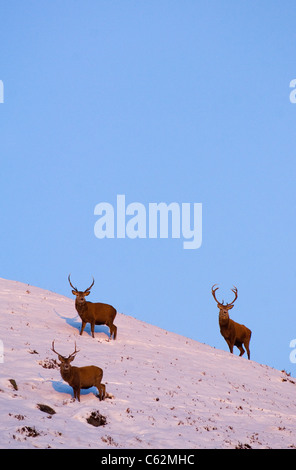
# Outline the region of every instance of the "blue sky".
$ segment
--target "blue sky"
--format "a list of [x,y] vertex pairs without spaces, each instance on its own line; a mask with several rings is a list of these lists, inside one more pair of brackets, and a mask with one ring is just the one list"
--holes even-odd
[[[295,23],[296,6],[294,1],[193,0],[109,1],[29,1],[13,0],[1,2],[0,57],[0,77],[4,85],[4,103],[0,104],[1,205],[0,276],[32,284],[71,297],[67,276],[71,271],[73,283],[83,290],[96,278],[89,300],[111,303],[118,311],[221,349],[229,350],[219,332],[217,307],[211,295],[211,284],[220,284],[218,295],[226,301],[232,300],[231,286],[237,285],[239,295],[230,317],[252,329],[251,359],[296,374],[296,365],[290,362],[290,341],[296,337],[295,304],[296,271],[295,264],[296,167],[295,150],[296,105],[289,101],[289,82],[296,77],[295,53],[296,37]],[[147,207],[151,202],[203,203],[203,242],[198,250],[185,250],[179,239],[97,239],[94,233],[95,205],[106,201],[115,207],[118,194],[125,195],[127,204],[137,202]]]

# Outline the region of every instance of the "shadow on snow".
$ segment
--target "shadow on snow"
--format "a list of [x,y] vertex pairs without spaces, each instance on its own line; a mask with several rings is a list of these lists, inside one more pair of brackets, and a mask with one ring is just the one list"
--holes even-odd
[[[58,380],[52,380],[52,386],[55,391],[59,393],[69,394],[74,398],[73,388],[69,385],[61,380],[57,381]],[[98,392],[97,388],[94,386],[87,389],[81,389],[80,391],[80,395],[86,395],[92,393],[97,397],[98,396]]]
[[[80,335],[81,325],[81,320],[78,314],[74,317],[72,318],[66,317],[62,315],[55,309],[54,310],[55,314],[60,318],[63,320],[70,326],[77,329]],[[94,333],[102,333],[106,334],[109,339],[110,337],[110,333],[109,328],[105,325],[95,325],[95,328]],[[87,323],[83,332],[83,334],[86,333],[90,336],[92,336],[91,331],[91,327],[90,323]]]

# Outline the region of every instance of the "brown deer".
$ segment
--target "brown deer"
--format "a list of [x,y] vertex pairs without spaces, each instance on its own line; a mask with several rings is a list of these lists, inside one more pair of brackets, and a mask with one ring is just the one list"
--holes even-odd
[[233,353],[233,347],[236,346],[240,351],[240,357],[245,353],[243,346],[244,345],[248,355],[248,359],[250,359],[250,355],[249,344],[251,337],[251,330],[245,326],[238,323],[229,318],[229,310],[233,308],[235,302],[238,296],[236,287],[231,289],[235,296],[234,300],[230,303],[225,305],[223,300],[221,304],[217,299],[215,294],[219,287],[214,288],[216,284],[212,286],[212,294],[216,302],[219,309],[219,322],[220,330],[221,334],[227,342],[230,352]]
[[101,303],[93,303],[85,300],[85,297],[89,295],[91,289],[94,284],[94,278],[91,285],[84,291],[78,291],[78,289],[72,285],[69,273],[68,280],[72,288],[72,292],[76,297],[75,303],[75,307],[82,321],[80,336],[83,333],[86,323],[90,322],[91,326],[92,337],[94,338],[94,333],[95,325],[108,325],[110,332],[110,340],[112,337],[116,340],[117,331],[117,327],[113,324],[117,312],[113,306],[107,304]]
[[103,375],[103,370],[99,367],[91,365],[92,366],[79,367],[71,366],[71,362],[75,359],[75,355],[80,351],[76,349],[76,341],[75,344],[75,351],[66,358],[55,351],[54,346],[54,340],[52,343],[52,351],[57,354],[60,361],[60,373],[62,377],[73,389],[74,396],[74,400],[77,398],[80,403],[80,389],[87,389],[95,385],[98,389],[100,401],[104,399],[106,394],[105,385],[101,383]]

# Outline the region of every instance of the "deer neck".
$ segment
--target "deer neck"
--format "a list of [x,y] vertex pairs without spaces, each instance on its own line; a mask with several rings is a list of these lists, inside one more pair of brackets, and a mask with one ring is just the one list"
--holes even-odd
[[75,306],[78,313],[81,318],[86,314],[88,309],[87,306],[87,300],[86,302],[85,298],[83,302],[78,302],[76,298],[75,302]]
[[219,323],[220,327],[227,327],[229,325],[229,321],[230,321],[228,313],[226,313],[222,311],[220,311],[219,316]]
[[71,367],[70,366],[69,370],[66,371],[62,369],[60,369],[60,372],[63,379],[64,380],[69,383],[71,380],[73,376],[73,368]]

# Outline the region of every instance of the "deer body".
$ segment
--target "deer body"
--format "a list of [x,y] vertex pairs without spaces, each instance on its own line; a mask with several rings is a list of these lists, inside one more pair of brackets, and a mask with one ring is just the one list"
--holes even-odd
[[74,400],[77,398],[80,402],[80,389],[87,389],[94,386],[98,389],[100,401],[104,399],[106,394],[105,384],[102,384],[101,382],[103,375],[103,370],[99,367],[91,365],[91,366],[78,367],[72,366],[70,364],[74,359],[77,352],[75,343],[75,351],[67,358],[61,355],[54,350],[54,341],[52,344],[52,350],[57,354],[60,361],[61,361],[60,368],[60,373],[62,378],[73,388]]
[[79,367],[71,366],[70,371],[66,371],[60,370],[62,378],[73,388],[74,398],[80,400],[80,389],[87,389],[93,386],[96,386],[99,392],[100,401],[104,398],[105,394],[105,385],[101,383],[103,375],[102,369],[96,366],[89,366]]
[[103,303],[93,303],[84,299],[90,294],[90,290],[94,283],[94,280],[89,288],[84,291],[78,291],[71,283],[69,274],[68,279],[71,287],[73,288],[72,292],[76,297],[75,303],[75,307],[82,321],[80,333],[81,336],[87,323],[90,323],[92,336],[94,339],[94,333],[95,325],[108,325],[110,332],[110,340],[112,337],[116,339],[117,332],[117,328],[114,324],[114,320],[116,316],[117,312],[113,306]]
[[229,347],[230,352],[233,353],[233,346],[236,346],[240,351],[240,356],[242,356],[245,352],[242,346],[244,344],[246,348],[248,355],[249,360],[250,358],[249,344],[251,335],[251,330],[245,326],[240,324],[236,322],[231,319],[229,319],[227,323],[219,321],[220,331],[222,335],[226,341]]
[[212,294],[216,302],[219,309],[219,320],[220,332],[226,341],[229,347],[230,353],[233,353],[233,347],[236,346],[240,351],[240,357],[245,353],[243,346],[244,345],[248,355],[248,359],[250,359],[250,352],[249,345],[252,333],[251,330],[244,325],[238,323],[229,318],[229,314],[228,311],[233,308],[233,304],[237,298],[237,289],[235,288],[231,290],[235,293],[235,299],[231,303],[224,305],[225,302],[219,303],[216,298],[215,293],[218,288],[214,289],[214,285],[212,288]]

